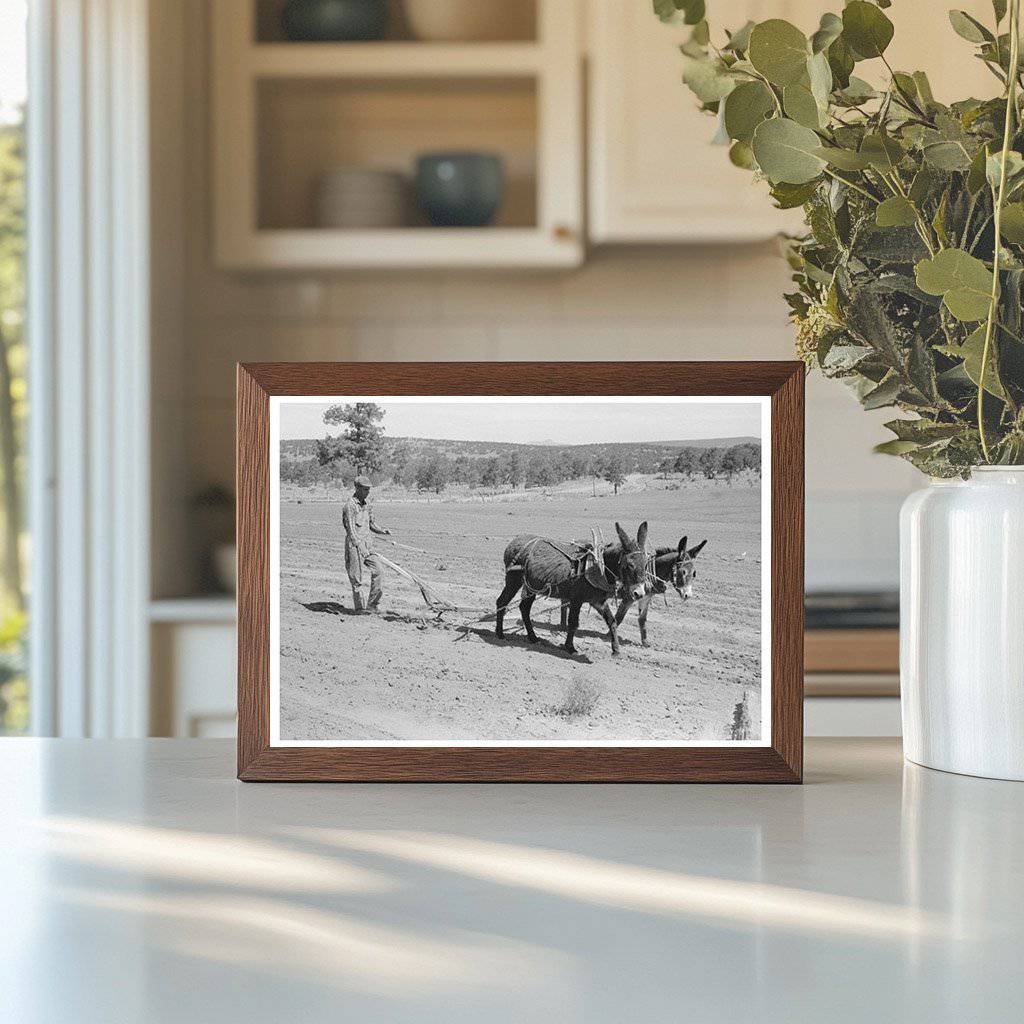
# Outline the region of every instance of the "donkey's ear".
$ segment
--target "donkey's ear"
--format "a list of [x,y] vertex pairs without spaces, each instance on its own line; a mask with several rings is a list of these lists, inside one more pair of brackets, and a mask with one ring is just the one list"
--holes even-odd
[[693,558],[697,556],[707,543],[707,538],[699,544],[693,548],[688,551],[689,557]]
[[678,545],[677,552],[680,557],[684,555],[686,551],[687,537],[685,534],[680,540]]
[[632,542],[620,524],[621,523],[615,522],[615,528],[621,543],[624,549],[628,549],[632,544]]
[[645,549],[648,532],[648,524],[645,520],[639,527],[637,535],[637,545],[641,550]]

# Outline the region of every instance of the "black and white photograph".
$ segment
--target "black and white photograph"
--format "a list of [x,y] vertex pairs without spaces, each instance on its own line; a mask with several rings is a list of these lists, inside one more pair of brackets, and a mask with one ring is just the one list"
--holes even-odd
[[770,469],[761,439],[770,436],[768,401],[761,398],[522,397],[274,397],[271,402],[271,735],[273,745],[764,745],[770,736],[770,689],[767,515]]

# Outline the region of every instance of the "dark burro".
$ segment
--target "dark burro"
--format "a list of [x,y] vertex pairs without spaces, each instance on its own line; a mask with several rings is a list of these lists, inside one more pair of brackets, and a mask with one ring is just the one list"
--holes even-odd
[[608,627],[613,655],[620,652],[616,622],[612,604],[617,594],[640,600],[645,594],[647,521],[641,524],[634,541],[617,522],[615,527],[620,540],[620,555],[614,572],[607,567],[596,541],[591,545],[564,544],[537,535],[519,535],[510,542],[504,551],[505,586],[497,601],[495,633],[499,637],[503,636],[504,611],[521,588],[524,593],[519,605],[523,622],[530,642],[538,642],[529,614],[537,596],[559,599],[568,611],[567,635],[563,647],[570,653],[576,653],[574,639],[582,606],[587,603],[601,613]]

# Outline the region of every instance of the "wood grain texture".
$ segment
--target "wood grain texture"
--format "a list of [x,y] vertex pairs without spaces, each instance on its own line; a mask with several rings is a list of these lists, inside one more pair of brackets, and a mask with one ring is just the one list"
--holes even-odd
[[239,366],[237,372],[236,532],[238,556],[237,600],[238,608],[237,642],[238,690],[238,767],[240,776],[269,746],[269,447],[269,399],[267,393],[244,367]]
[[[484,363],[247,363],[238,367],[238,698],[239,702],[238,775],[244,781],[711,782],[800,782],[802,777],[803,620],[804,368],[800,362]],[[771,397],[772,417],[772,587],[772,726],[771,747],[271,747],[269,743],[269,399],[270,395],[341,396],[347,394],[402,395],[765,395]]]

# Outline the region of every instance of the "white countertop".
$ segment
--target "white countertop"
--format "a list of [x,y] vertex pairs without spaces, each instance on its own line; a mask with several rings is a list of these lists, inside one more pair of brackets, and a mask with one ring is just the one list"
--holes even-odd
[[1003,1022],[1019,1019],[1024,1002],[1024,785],[945,775],[901,763],[897,740],[808,741],[807,784],[801,787],[710,786],[244,785],[233,780],[234,748],[227,741],[66,741],[0,740],[0,1022],[13,1024],[339,1022],[694,1022]]

